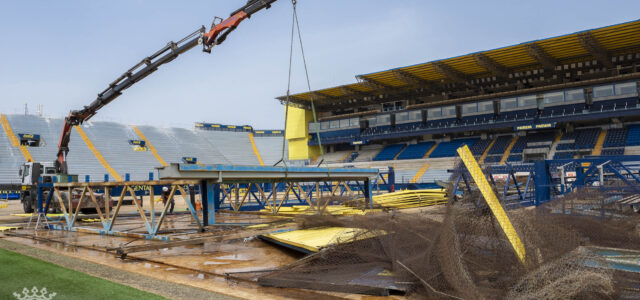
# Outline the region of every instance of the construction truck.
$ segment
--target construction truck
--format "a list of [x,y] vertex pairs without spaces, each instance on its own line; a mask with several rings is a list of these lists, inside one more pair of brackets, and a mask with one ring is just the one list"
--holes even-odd
[[[42,189],[41,193],[37,192],[40,185],[50,185],[56,182],[70,182],[77,181],[77,175],[61,174],[57,173],[54,162],[26,162],[19,171],[19,176],[21,181],[20,198],[25,213],[32,213],[38,210],[38,204],[42,205],[43,209],[46,204],[45,200],[49,198],[50,189]],[[64,204],[68,212],[77,208],[81,195],[80,191],[74,189],[71,193],[71,202],[69,202],[69,193],[60,193],[61,201],[58,201],[57,195],[52,195],[49,201],[49,210],[56,212],[61,212],[60,202]],[[80,211],[86,214],[95,213],[96,209],[95,204],[91,201],[83,201]],[[104,198],[102,194],[95,194],[98,205],[105,207]],[[113,201],[108,206],[113,207]]]
[[[224,42],[229,34],[234,31],[242,21],[249,18],[255,13],[263,9],[267,9],[277,0],[248,0],[245,5],[231,13],[230,17],[223,19],[218,17],[214,18],[211,28],[207,33],[204,26],[176,42],[172,41],[150,56],[143,59],[108,85],[106,89],[99,93],[96,99],[83,109],[71,111],[64,121],[62,131],[58,145],[57,159],[53,163],[37,162],[26,162],[20,171],[20,177],[22,181],[22,188],[21,199],[25,212],[30,213],[36,209],[38,200],[37,187],[41,176],[43,184],[48,179],[50,183],[57,182],[64,182],[70,179],[77,181],[77,176],[69,176],[66,159],[69,151],[69,143],[72,130],[74,126],[79,126],[94,116],[100,109],[114,100],[121,95],[123,91],[156,71],[160,66],[172,61],[182,54],[201,44],[203,52],[211,53],[213,47]],[[85,203],[81,210],[91,210],[92,203]],[[77,198],[74,193],[72,201]],[[49,203],[58,203],[53,200]]]

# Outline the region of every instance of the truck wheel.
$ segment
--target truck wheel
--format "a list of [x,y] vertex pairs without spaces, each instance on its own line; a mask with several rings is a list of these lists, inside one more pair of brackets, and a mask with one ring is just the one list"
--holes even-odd
[[22,200],[23,208],[24,212],[27,213],[33,213],[34,211],[33,206],[32,208],[30,198],[27,198]]

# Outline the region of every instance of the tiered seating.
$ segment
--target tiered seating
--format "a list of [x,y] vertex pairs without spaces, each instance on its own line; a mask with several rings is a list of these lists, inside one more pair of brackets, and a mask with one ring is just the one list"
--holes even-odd
[[460,121],[461,126],[462,125],[469,125],[486,123],[490,121],[490,120],[494,120],[495,116],[492,114],[485,114],[483,115],[478,115],[462,117]]
[[492,140],[488,139],[483,139],[485,140],[479,139],[470,147],[470,151],[471,151],[473,155],[482,155],[485,151],[487,147],[488,147]]
[[[24,133],[31,133],[40,134],[41,138],[40,147],[33,147],[27,148],[35,161],[52,162],[57,152],[57,143],[59,138],[63,123],[62,119],[53,119],[43,118],[32,115],[6,115],[7,119],[15,134]],[[84,181],[86,176],[89,175],[92,181],[100,181],[104,180],[104,176],[107,172],[79,136],[76,130],[72,130],[69,147],[71,150],[67,157],[67,162],[70,174],[75,174],[79,176],[79,180]],[[13,167],[10,174],[11,181],[17,181],[17,168]],[[20,164],[24,163],[24,157],[18,152],[16,157]],[[16,149],[9,144],[12,148]]]
[[505,112],[501,112],[498,117],[497,120],[502,121],[509,121],[525,119],[531,119],[536,117],[538,113],[538,109],[527,109],[525,110],[511,111]]
[[505,152],[513,137],[509,135],[507,136],[502,136],[498,137],[496,141],[490,150],[489,149],[489,154],[501,154]]
[[253,148],[247,132],[215,131],[217,130],[197,130],[196,133],[205,139],[210,143],[212,148],[216,148],[231,164],[238,165],[259,165],[259,161],[253,151]]
[[531,143],[546,142],[553,142],[556,134],[552,131],[546,131],[544,132],[540,132],[531,134],[527,134],[527,135],[519,138],[516,142],[514,146],[511,151],[511,153],[522,153],[525,148],[532,148],[545,147],[543,146],[533,146],[527,145]]
[[574,152],[576,151],[557,151],[554,156],[553,158],[556,159],[569,159],[573,158],[576,153]]
[[436,143],[432,141],[428,141],[410,145],[405,149],[398,155],[397,159],[416,159],[423,158],[428,151]]
[[519,162],[523,160],[523,155],[521,154],[510,154],[507,159],[507,162]]
[[631,125],[628,127],[628,131],[626,139],[626,146],[636,146],[640,145],[640,124],[634,124],[636,125]]
[[576,104],[565,105],[545,107],[540,114],[540,117],[553,117],[558,116],[569,115],[578,113],[582,113],[586,105],[583,103]]
[[601,155],[605,156],[624,155],[624,148],[610,148],[608,149],[603,149],[601,153]]
[[345,163],[349,163],[354,161],[359,155],[359,153],[355,151],[354,151],[348,156],[347,157],[344,161]]
[[465,144],[472,147],[474,143],[479,139],[475,138],[466,138],[464,139],[459,139],[453,140],[449,142],[441,142],[436,148],[430,155],[431,158],[456,156],[457,154],[456,150],[460,147]]
[[574,143],[561,143],[557,145],[557,150],[574,150],[589,149],[593,149],[597,141],[598,136],[601,130],[600,128],[589,128],[587,129],[578,129],[571,133],[564,134],[561,140],[574,140]]
[[[118,174],[123,179],[125,179],[125,174],[130,174],[130,180],[145,180],[149,179],[149,172],[153,172],[160,164],[150,152],[141,152],[133,151],[132,147],[128,144],[129,140],[139,139],[136,133],[129,127],[122,124],[110,122],[94,122],[83,125],[84,131],[97,149],[108,163]],[[90,178],[93,180],[103,180],[104,175],[97,178]],[[71,154],[78,148],[71,148]],[[110,176],[110,181],[115,179]]]
[[631,108],[635,108],[638,102],[638,97],[630,97],[628,98],[618,99],[602,101],[594,101],[591,106],[590,111],[596,112],[599,111],[604,111],[624,109]]
[[358,156],[354,159],[354,162],[363,162],[370,161],[380,152],[383,147],[382,145],[377,145],[373,144],[375,145],[366,145],[362,146],[358,152]]
[[431,128],[438,127],[445,127],[450,126],[457,123],[459,121],[455,118],[450,118],[446,119],[442,119],[438,120],[427,121],[427,127]]
[[610,129],[607,133],[604,144],[603,145],[604,148],[617,147],[624,147],[626,143],[627,133],[627,129],[625,128],[620,128],[616,129]]
[[392,144],[394,145],[389,145],[383,148],[373,159],[374,161],[393,160],[398,154],[406,145],[404,144]]
[[485,158],[484,163],[497,163],[501,161],[502,155],[489,155]]
[[363,131],[361,135],[375,135],[380,134],[389,133],[392,131],[392,127],[390,126],[376,126],[378,127],[373,127],[367,128]]
[[[254,141],[262,159],[265,165],[270,166],[274,164],[280,160],[282,156],[283,136],[255,136]],[[287,142],[285,139],[285,158],[288,157],[288,151]]]
[[17,148],[12,146],[9,139],[6,135],[4,131],[0,129],[0,183],[19,183],[18,172],[19,168],[25,161],[21,154]]

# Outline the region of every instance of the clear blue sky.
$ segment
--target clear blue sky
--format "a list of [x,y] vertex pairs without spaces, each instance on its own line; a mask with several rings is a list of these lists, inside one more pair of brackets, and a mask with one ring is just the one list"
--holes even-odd
[[[355,82],[354,75],[455,56],[637,19],[640,1],[460,1],[298,0],[299,13],[313,90]],[[142,58],[151,54],[171,40],[176,40],[204,25],[209,26],[214,16],[226,17],[232,11],[244,4],[244,0],[209,1],[125,0],[95,1],[4,1],[0,4],[0,113],[21,113],[26,101],[33,112],[38,104],[43,104],[45,115],[60,117],[87,104],[114,79]],[[257,128],[283,128],[283,108],[274,98],[286,92],[291,2],[280,0],[270,10],[262,11],[243,23],[211,56],[195,49],[165,66],[149,77],[131,88],[97,115],[93,120],[113,120],[126,123],[190,127],[198,121],[253,125]],[[306,91],[302,66],[298,51],[292,92]]]

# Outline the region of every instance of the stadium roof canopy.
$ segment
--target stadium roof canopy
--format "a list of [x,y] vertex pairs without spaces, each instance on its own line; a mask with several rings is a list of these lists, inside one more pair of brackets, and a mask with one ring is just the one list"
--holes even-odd
[[[640,49],[640,19],[620,24],[582,31],[560,36],[526,42],[519,44],[490,50],[477,52],[450,58],[356,76],[358,82],[309,92],[290,95],[290,102],[307,107],[312,97],[318,107],[348,100],[364,100],[366,96],[394,93],[419,88],[427,89],[436,85],[441,86],[448,83],[464,82],[468,87],[474,79],[492,77],[505,81],[509,80],[511,73],[540,69],[553,72],[557,66],[570,63],[595,60],[604,67],[613,68],[611,57],[620,54],[632,53]],[[280,96],[277,100],[284,101],[287,96]]]

